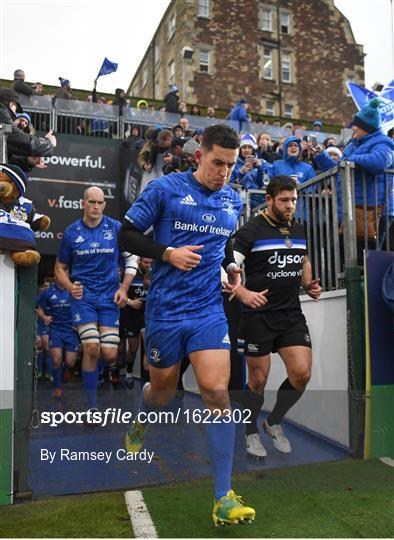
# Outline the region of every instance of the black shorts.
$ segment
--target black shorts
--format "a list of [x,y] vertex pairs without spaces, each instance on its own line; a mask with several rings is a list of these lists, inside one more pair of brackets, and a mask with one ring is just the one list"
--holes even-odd
[[245,355],[253,357],[258,357],[267,355],[272,352],[276,352],[281,348],[292,346],[303,346],[312,348],[311,340],[305,318],[301,310],[297,309],[281,310],[248,312],[243,314],[241,325],[241,336],[245,341],[244,351]]
[[132,310],[132,308],[125,308],[121,310],[119,322],[119,337],[122,339],[133,337],[138,337],[140,334],[142,329],[145,328],[145,322],[144,313],[140,313],[136,310]]

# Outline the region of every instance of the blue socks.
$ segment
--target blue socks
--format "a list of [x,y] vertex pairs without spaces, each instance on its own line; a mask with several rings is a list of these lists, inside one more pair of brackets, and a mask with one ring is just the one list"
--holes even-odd
[[42,351],[38,351],[37,356],[37,366],[38,372],[42,374],[43,370],[43,353]]
[[141,393],[140,400],[139,408],[139,412],[143,412],[147,414],[152,411],[155,410],[152,406],[148,404],[144,397],[144,393],[145,389],[150,383],[145,383],[143,386]]
[[60,388],[61,386],[61,369],[60,367],[58,368],[53,368],[52,370],[52,374],[54,382],[54,388]]
[[[234,452],[235,430],[235,425],[233,421],[227,422],[228,418],[226,418],[226,424],[221,417],[220,421],[213,423],[206,424],[206,442],[213,471],[215,498],[216,502],[220,498],[226,495],[231,488],[231,476]],[[211,415],[210,420],[215,419]]]
[[45,369],[46,375],[50,377],[53,376],[53,363],[51,355],[43,353],[43,358],[45,355]]
[[89,408],[98,408],[97,403],[97,394],[98,372],[97,367],[94,371],[90,372],[82,370],[82,374],[83,384],[87,398]]

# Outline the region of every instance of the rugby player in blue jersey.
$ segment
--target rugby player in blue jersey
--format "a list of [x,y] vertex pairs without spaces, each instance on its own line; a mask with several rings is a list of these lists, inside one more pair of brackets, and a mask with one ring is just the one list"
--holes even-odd
[[59,284],[71,294],[70,304],[73,318],[73,323],[76,327],[83,347],[82,375],[84,387],[87,395],[89,409],[97,409],[97,394],[98,372],[97,365],[100,354],[110,366],[116,367],[119,339],[119,307],[123,307],[127,301],[127,292],[137,268],[137,257],[124,252],[124,277],[121,285],[119,279],[119,255],[117,236],[121,223],[103,214],[106,204],[103,191],[97,187],[91,187],[85,190],[83,198],[83,217],[66,228],[61,243],[55,265],[55,274]]
[[[204,403],[215,423],[206,423],[206,440],[213,471],[215,494],[213,517],[215,525],[233,524],[254,519],[255,511],[244,504],[231,488],[231,475],[234,446],[235,427],[229,409],[228,385],[230,372],[230,341],[221,296],[221,264],[228,274],[227,289],[231,297],[240,284],[240,270],[234,262],[230,238],[242,209],[242,202],[237,193],[226,185],[238,155],[238,138],[234,130],[225,125],[214,125],[205,129],[200,149],[196,150],[195,157],[198,167],[195,172],[172,173],[149,183],[139,198],[128,211],[119,236],[119,241],[122,248],[140,255],[154,258],[151,284],[147,297],[146,316],[146,335],[150,380],[143,388],[139,411],[147,413],[169,403],[174,396],[178,381],[181,359],[188,355],[198,383]],[[137,421],[131,424],[126,436],[126,447],[129,452],[138,452],[143,445],[147,424]],[[142,234],[153,225],[153,240]]]
[[37,302],[38,307],[37,312],[39,317],[48,325],[49,331],[49,342],[50,352],[52,359],[52,371],[54,386],[54,397],[59,398],[62,396],[61,382],[61,369],[64,351],[66,365],[71,368],[75,364],[78,345],[78,337],[73,327],[70,305],[70,293],[62,287],[55,281],[50,287],[42,292]]
[[45,377],[51,382],[53,382],[52,371],[52,361],[49,350],[49,330],[44,318],[38,315],[38,303],[41,295],[46,289],[50,287],[53,278],[47,277],[43,280],[43,285],[38,290],[36,298],[36,310],[37,318],[36,337],[37,361],[38,377],[40,378],[44,373],[44,367],[45,369]]

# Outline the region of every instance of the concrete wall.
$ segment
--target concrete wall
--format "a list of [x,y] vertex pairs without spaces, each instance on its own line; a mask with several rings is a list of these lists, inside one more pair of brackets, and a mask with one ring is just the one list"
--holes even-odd
[[[312,377],[304,394],[297,404],[290,411],[287,418],[305,427],[346,446],[349,444],[349,430],[347,357],[346,302],[346,294],[344,290],[323,293],[321,298],[317,303],[305,296],[301,297],[301,305],[309,327],[313,348],[313,362]],[[276,398],[276,391],[286,377],[286,371],[279,355],[275,354],[272,357],[272,365],[266,388],[264,410],[271,410]],[[185,375],[185,388],[191,391],[197,391],[197,386],[190,367]]]

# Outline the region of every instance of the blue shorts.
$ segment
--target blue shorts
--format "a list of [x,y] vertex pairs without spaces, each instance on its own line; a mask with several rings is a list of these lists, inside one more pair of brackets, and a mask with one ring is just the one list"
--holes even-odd
[[37,317],[37,336],[49,335],[48,334],[48,326],[43,322],[41,318]]
[[73,330],[65,331],[57,330],[51,327],[50,331],[50,335],[49,344],[50,348],[59,348],[66,352],[77,352],[79,342],[77,333]]
[[165,321],[147,320],[146,329],[146,347],[149,364],[158,368],[162,368],[169,367],[177,363],[190,353],[194,351],[218,349],[231,349],[227,321],[225,315],[221,313],[213,313],[215,314],[193,319],[187,319],[176,321]]
[[118,306],[113,301],[91,300],[85,300],[83,297],[80,301],[73,298],[70,298],[70,305],[72,314],[73,324],[76,326],[80,326],[89,323],[97,323],[97,327],[104,326],[114,328],[119,327],[119,320],[120,312]]

